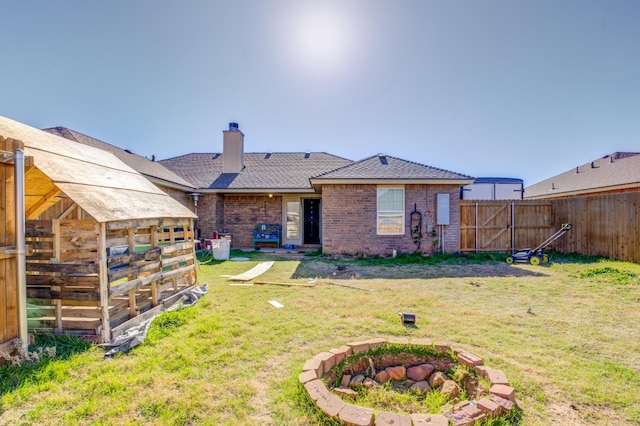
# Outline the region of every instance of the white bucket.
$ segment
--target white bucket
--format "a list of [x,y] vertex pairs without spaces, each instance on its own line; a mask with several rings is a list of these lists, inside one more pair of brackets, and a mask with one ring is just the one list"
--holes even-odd
[[230,240],[226,239],[211,239],[211,249],[214,260],[228,260],[230,253]]

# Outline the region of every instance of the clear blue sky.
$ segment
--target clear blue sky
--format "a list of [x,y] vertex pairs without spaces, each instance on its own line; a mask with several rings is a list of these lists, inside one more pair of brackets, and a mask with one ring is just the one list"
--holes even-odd
[[500,176],[522,178],[528,185],[615,151],[640,150],[640,0],[485,0],[463,1],[441,0],[184,0],[178,1],[150,0],[71,1],[57,0],[0,0],[0,115],[37,127],[65,126],[145,156],[161,159],[193,152],[221,152],[222,132],[230,121],[238,122],[245,135],[245,151],[324,151],[355,160],[382,153],[478,177]]

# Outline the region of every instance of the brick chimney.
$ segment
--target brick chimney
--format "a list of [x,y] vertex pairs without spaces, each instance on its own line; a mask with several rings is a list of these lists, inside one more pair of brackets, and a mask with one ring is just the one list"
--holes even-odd
[[244,134],[239,130],[238,123],[229,123],[229,130],[223,131],[223,173],[239,173],[244,167],[243,159],[244,149]]

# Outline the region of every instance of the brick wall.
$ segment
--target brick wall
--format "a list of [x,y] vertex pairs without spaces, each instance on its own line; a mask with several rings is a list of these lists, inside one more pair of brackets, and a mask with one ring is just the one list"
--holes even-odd
[[252,247],[253,230],[256,224],[261,223],[282,223],[282,197],[278,196],[271,197],[260,195],[225,195],[223,201],[223,210],[224,214],[219,216],[224,219],[221,229],[231,234],[233,247]]
[[[445,252],[459,252],[459,185],[405,185],[405,235],[384,236],[376,234],[377,192],[377,185],[323,185],[322,212],[322,234],[323,252],[329,254],[338,254],[345,253],[389,256],[395,250],[406,253],[416,251],[410,229],[410,214],[415,206],[422,214],[422,238],[420,251],[431,255],[439,246],[434,247],[433,241],[440,238],[440,227],[436,225],[436,193],[450,193],[450,225],[444,227]],[[436,227],[437,236],[433,237],[427,233],[428,224]]]
[[223,216],[224,212],[223,203],[223,196],[216,194],[205,194],[207,195],[200,196],[198,206],[198,227],[200,231],[201,238],[212,238],[214,232],[212,231],[225,232],[223,225]]

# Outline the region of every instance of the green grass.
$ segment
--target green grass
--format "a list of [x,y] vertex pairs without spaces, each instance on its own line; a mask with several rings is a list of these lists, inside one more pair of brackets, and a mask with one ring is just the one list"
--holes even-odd
[[[249,257],[248,262],[212,261],[198,265],[199,282],[209,284],[209,293],[194,306],[168,313],[153,322],[146,343],[112,358],[104,358],[104,349],[58,338],[39,343],[58,346],[56,356],[38,363],[0,369],[0,425],[90,425],[240,425],[312,425],[333,424],[318,413],[296,380],[305,360],[320,352],[353,341],[379,337],[427,338],[479,354],[489,366],[505,371],[516,391],[523,412],[490,424],[500,425],[593,424],[640,425],[640,288],[637,284],[640,265],[585,257],[552,255],[552,264],[542,266],[508,265],[489,255],[423,258],[401,254],[395,259],[333,259],[318,253],[301,261],[281,259],[263,252],[231,252],[232,257]],[[315,287],[232,286],[221,276],[242,273],[262,260],[277,260],[273,267],[259,278],[267,282],[308,283],[311,278],[321,277]],[[415,328],[404,327],[396,312],[415,312],[417,319]],[[279,310],[269,304],[274,299],[285,306]],[[352,288],[330,284],[348,284]]]

